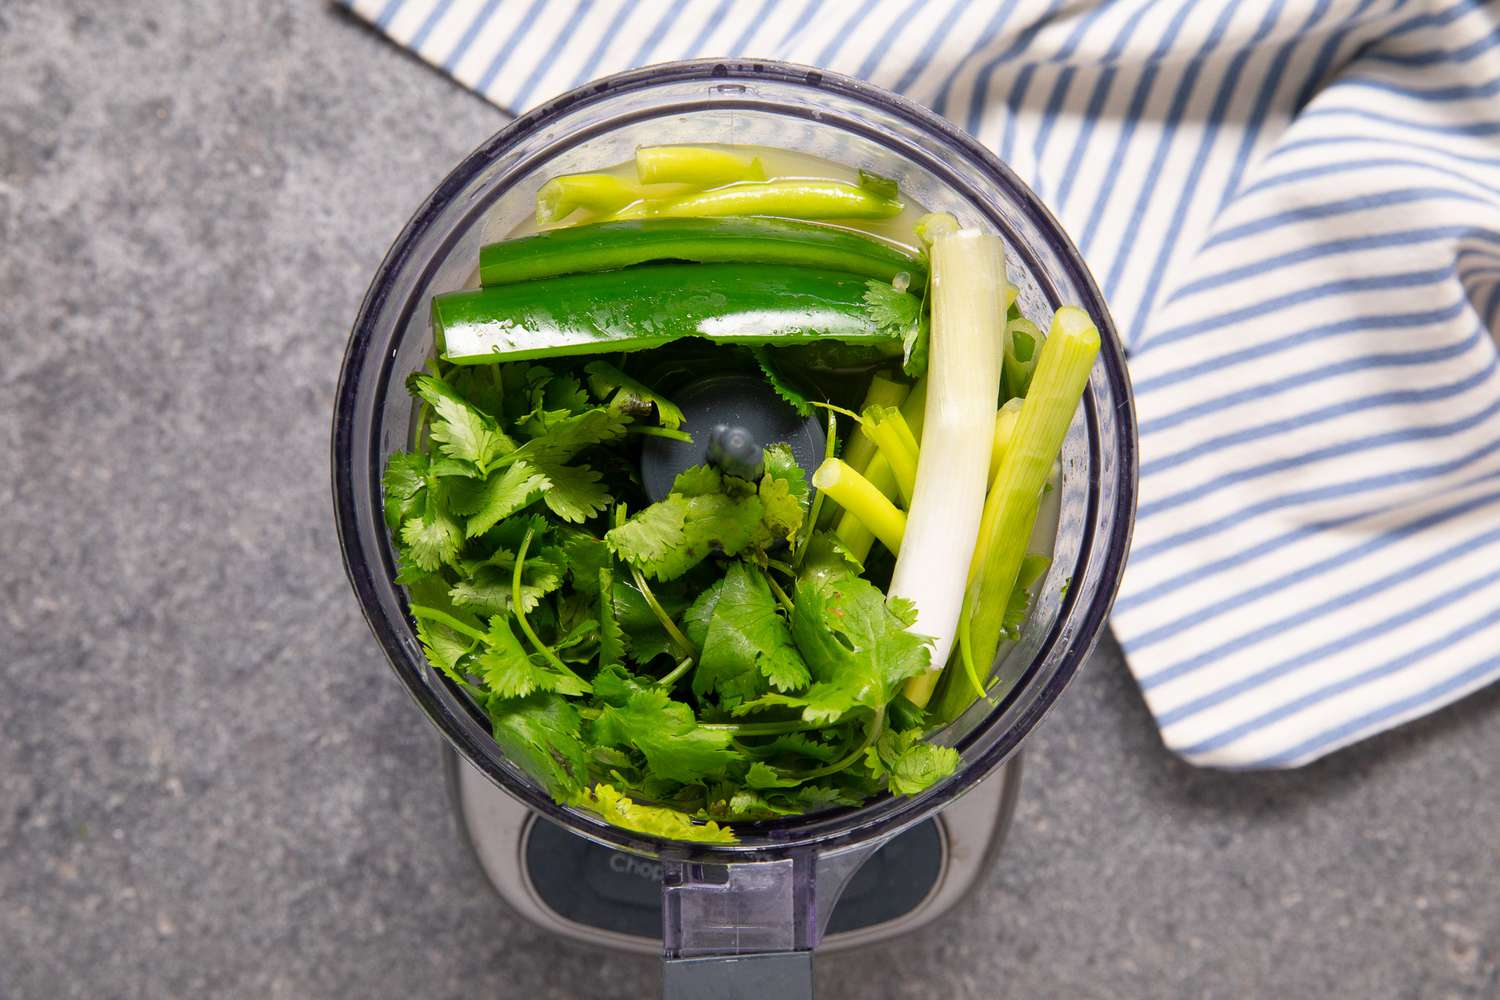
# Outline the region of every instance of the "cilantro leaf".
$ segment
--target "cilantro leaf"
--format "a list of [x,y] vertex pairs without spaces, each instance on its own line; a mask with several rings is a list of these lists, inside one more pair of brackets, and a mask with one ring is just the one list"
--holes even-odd
[[912,729],[897,733],[887,733],[865,752],[865,764],[876,778],[884,777],[892,795],[915,795],[956,771],[960,757],[954,748],[941,746],[923,741],[921,729]]
[[549,477],[538,468],[527,461],[516,461],[502,471],[490,474],[483,482],[464,482],[454,488],[451,506],[456,513],[468,516],[466,535],[472,538],[483,534],[500,521],[534,502],[551,484]]
[[476,672],[491,691],[502,698],[524,697],[537,690],[555,691],[562,694],[579,695],[585,692],[576,679],[535,663],[514,635],[506,618],[497,615],[490,618],[490,626],[485,636],[484,647],[474,658]]
[[516,445],[498,426],[495,420],[467,402],[444,380],[433,375],[418,373],[411,377],[409,384],[413,392],[433,407],[434,418],[429,428],[429,434],[442,453],[452,458],[471,463],[485,473],[496,459],[515,450]]
[[817,740],[808,734],[795,732],[777,736],[769,742],[757,747],[757,752],[770,758],[794,756],[811,758],[824,763],[830,763],[839,758],[842,752],[838,746]]
[[804,417],[811,415],[813,406],[807,394],[784,376],[777,368],[768,349],[763,347],[751,348],[751,352],[767,383],[780,398],[787,403],[800,415]]
[[706,644],[711,622],[724,587],[724,579],[721,578],[702,591],[684,613],[680,625],[684,633],[700,651]]
[[798,811],[795,807],[774,805],[758,792],[752,789],[726,784],[719,789],[719,794],[706,805],[706,813],[717,819],[737,821],[751,821],[769,819],[792,814]]
[[463,538],[462,528],[448,513],[429,500],[428,511],[424,516],[407,519],[402,526],[400,536],[412,561],[422,569],[432,573],[445,563],[452,563],[457,557]]
[[646,508],[606,534],[605,539],[617,556],[658,580],[672,580],[681,576],[715,552],[733,556],[751,542],[761,519],[762,505],[757,496],[732,497],[724,493],[705,493],[689,497],[674,494]]
[[605,669],[622,662],[628,649],[626,636],[618,620],[614,602],[613,572],[610,568],[601,567],[597,572],[599,645],[598,650],[600,666]]
[[817,579],[804,576],[797,584],[791,627],[793,639],[816,682],[799,696],[769,694],[740,709],[779,705],[800,706],[806,721],[827,724],[857,708],[882,711],[902,681],[925,670],[930,660],[929,641],[906,630],[916,618],[910,602],[893,599],[888,603],[884,594],[867,581],[856,577]]
[[736,843],[736,838],[732,830],[715,822],[696,824],[680,811],[636,803],[610,785],[601,783],[573,795],[569,800],[574,805],[596,813],[612,824],[628,830],[674,840],[708,843]]
[[569,801],[582,791],[588,775],[588,753],[580,737],[581,721],[576,709],[563,697],[550,693],[538,693],[522,699],[492,699],[489,704],[494,739],[506,756],[543,784],[556,800]]
[[623,708],[632,695],[651,690],[651,680],[632,674],[621,665],[613,664],[602,668],[593,680],[593,691],[601,703]]
[[649,418],[654,409],[659,425],[672,430],[679,429],[686,418],[680,408],[654,390],[631,377],[607,362],[595,361],[585,366],[590,388],[601,401],[609,402],[610,406],[636,419]]
[[[454,585],[448,594],[455,605],[491,614],[506,614],[511,613],[515,551],[499,547],[487,562],[470,565],[467,577]],[[521,594],[521,610],[528,613],[536,608],[542,597],[562,587],[565,559],[562,550],[554,546],[546,546],[528,557],[522,571]]]
[[592,728],[594,739],[605,746],[633,746],[644,755],[651,773],[656,777],[686,782],[720,774],[739,754],[728,747],[732,736],[728,731],[704,729],[698,725],[690,708],[684,703],[672,700],[666,691],[655,688],[632,693],[623,707],[604,705]]
[[757,537],[761,547],[767,547],[771,541],[783,539],[789,543],[794,542],[807,514],[809,499],[809,491],[804,472],[797,463],[790,447],[784,443],[776,443],[764,449],[764,473],[759,483],[758,492],[762,503],[764,536]]
[[600,571],[613,568],[613,557],[605,543],[587,531],[560,527],[558,532],[570,582],[575,590],[581,593],[593,595],[599,585]]
[[552,464],[544,460],[539,464],[549,484],[542,495],[543,501],[552,512],[565,521],[580,523],[597,514],[607,506],[610,500],[609,494],[600,484],[601,475],[586,465],[577,467]]
[[514,458],[553,464],[566,463],[584,448],[617,440],[624,435],[630,420],[628,416],[606,408],[600,407],[563,417],[547,427],[544,432],[521,445],[514,453]]
[[903,351],[903,371],[912,378],[918,378],[926,373],[928,361],[929,323],[919,298],[905,291],[898,291],[888,283],[871,280],[867,284],[863,299],[869,308],[872,319],[885,335],[901,338]]
[[384,511],[387,527],[396,530],[406,518],[419,514],[425,504],[425,491],[427,487],[430,461],[427,455],[419,452],[398,452],[389,459],[382,481],[384,498]]
[[[629,653],[634,662],[645,665],[661,654],[674,650],[674,644],[638,589],[628,579],[615,580],[613,596],[615,608],[622,630],[626,635]],[[653,587],[656,598],[668,615],[676,619],[688,605],[687,597],[679,587]]]
[[464,687],[470,687],[469,681],[458,666],[468,654],[475,643],[446,626],[417,618],[416,625],[417,635],[429,662],[454,681]]
[[684,470],[675,477],[670,493],[686,497],[694,497],[722,492],[724,487],[723,477],[719,470],[709,465],[695,465]]
[[724,708],[731,708],[764,692],[766,680],[783,692],[806,686],[810,680],[808,670],[792,641],[791,632],[761,572],[737,561],[727,572],[709,622],[691,689],[701,698],[714,692]]
[[800,779],[783,777],[774,769],[762,762],[756,762],[751,765],[746,774],[745,781],[749,787],[762,790],[774,788],[796,787],[800,783]]

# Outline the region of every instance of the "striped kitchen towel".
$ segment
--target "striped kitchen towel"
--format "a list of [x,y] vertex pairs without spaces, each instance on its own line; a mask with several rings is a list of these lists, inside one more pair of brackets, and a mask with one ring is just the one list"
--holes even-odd
[[828,67],[899,91],[963,125],[1012,164],[1064,222],[1099,280],[1130,351],[1141,426],[1142,487],[1136,543],[1112,623],[1168,746],[1196,764],[1240,768],[1291,767],[1450,702],[1500,676],[1500,76],[1500,4],[1447,0],[993,0],[641,0],[351,0],[353,11],[505,109],[520,111],[594,77],[647,63],[701,56],[763,56]]

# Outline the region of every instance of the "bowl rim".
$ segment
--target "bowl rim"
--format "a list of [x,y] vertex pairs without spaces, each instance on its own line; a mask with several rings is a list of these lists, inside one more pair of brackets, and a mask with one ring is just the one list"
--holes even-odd
[[[827,851],[885,839],[924,819],[1003,764],[1055,702],[1099,640],[1119,585],[1133,528],[1138,472],[1136,421],[1124,351],[1100,291],[1079,252],[1045,204],[1006,164],[960,127],[898,94],[832,71],[770,59],[698,59],[645,66],[588,82],[511,120],[458,163],[413,213],[374,273],[350,334],[336,388],[331,441],[333,504],[342,560],[364,617],[403,685],[448,742],[488,777],[540,813],[599,843],[647,856],[678,856],[704,863],[739,863],[778,858],[797,848]],[[419,674],[404,666],[398,653],[413,631],[409,621],[394,624],[383,611],[377,590],[397,586],[357,551],[361,529],[352,464],[355,415],[366,366],[383,361],[369,349],[395,275],[410,262],[417,244],[443,209],[484,169],[536,130],[592,104],[615,99],[622,94],[678,83],[711,80],[774,81],[828,92],[874,105],[959,150],[996,186],[1003,200],[1026,215],[1048,241],[1101,333],[1101,366],[1118,410],[1114,416],[1117,487],[1109,538],[1101,540],[1100,586],[1073,622],[1075,636],[1058,669],[1028,699],[1022,712],[997,739],[949,780],[862,823],[858,817],[885,796],[859,807],[780,821],[796,828],[785,835],[772,824],[738,824],[771,834],[771,842],[725,845],[672,841],[637,833],[598,820],[583,828],[576,811],[565,811],[537,785],[523,783],[491,761],[497,747],[475,740]],[[1013,690],[1021,692],[1058,639],[1057,629],[1072,611],[1065,602],[1053,629]],[[1092,445],[1098,423],[1093,390],[1084,396]],[[1089,532],[1096,519],[1097,489],[1090,486]],[[979,724],[958,746],[963,746],[989,727]]]

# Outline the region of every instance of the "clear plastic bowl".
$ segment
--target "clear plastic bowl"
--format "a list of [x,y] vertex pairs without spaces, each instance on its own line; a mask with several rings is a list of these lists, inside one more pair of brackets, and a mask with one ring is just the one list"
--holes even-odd
[[[976,140],[924,109],[873,86],[828,72],[780,63],[705,60],[655,66],[590,83],[512,122],[464,160],[417,210],[378,269],[353,328],[337,392],[332,443],[335,513],[348,576],[370,625],[401,681],[448,741],[485,775],[542,815],[583,837],[663,860],[666,869],[664,935],[669,958],[811,949],[845,879],[880,843],[934,812],[1000,766],[1047,711],[1100,638],[1125,563],[1135,504],[1136,448],[1134,416],[1124,357],[1104,302],[1077,251],[1036,196]],[[733,846],[684,844],[632,833],[555,803],[541,786],[500,753],[483,714],[426,662],[409,621],[381,511],[380,478],[388,456],[407,445],[413,406],[402,384],[430,353],[430,296],[463,286],[471,277],[481,244],[503,237],[532,212],[536,190],[549,176],[627,160],[638,145],[677,142],[757,143],[798,150],[894,178],[917,203],[1003,235],[1010,274],[1026,315],[1045,320],[1061,303],[1081,304],[1097,321],[1104,345],[1063,450],[1059,528],[1053,562],[1020,640],[994,667],[1006,692],[997,706],[977,702],[939,738],[960,750],[959,772],[915,798],[880,798],[861,807],[735,827],[741,842]]]

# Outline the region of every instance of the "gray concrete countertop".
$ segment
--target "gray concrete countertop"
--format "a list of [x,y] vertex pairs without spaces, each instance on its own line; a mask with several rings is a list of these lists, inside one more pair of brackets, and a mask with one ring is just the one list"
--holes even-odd
[[[368,277],[410,211],[454,162],[502,123],[501,114],[316,0],[96,3],[83,0],[0,1],[0,798],[0,997],[647,997],[658,989],[655,963],[564,944],[523,925],[482,887],[446,810],[435,735],[390,674],[346,589],[331,521],[327,473],[329,409],[341,350]],[[1500,988],[1500,692],[1494,690],[1297,773],[1234,775],[1194,771],[1163,751],[1116,648],[1109,640],[1030,743],[1025,788],[1008,850],[985,884],[946,921],[893,945],[820,961],[821,997],[1496,997]]]

